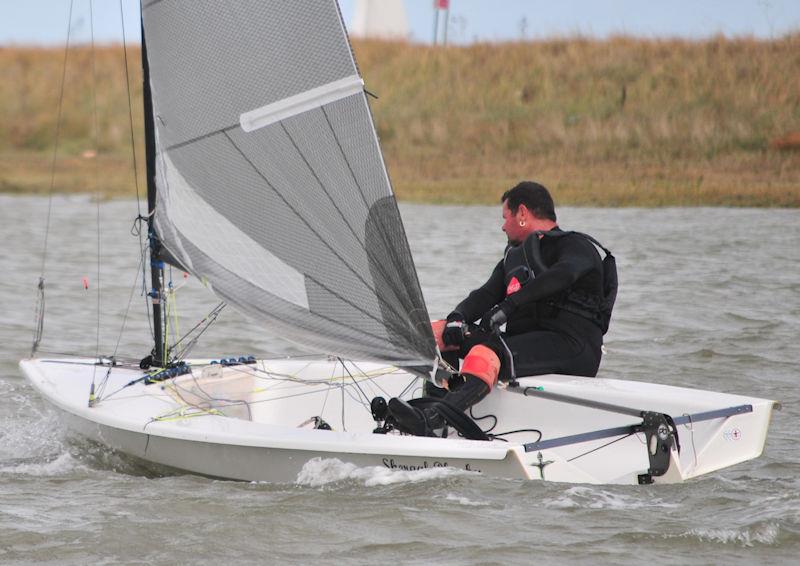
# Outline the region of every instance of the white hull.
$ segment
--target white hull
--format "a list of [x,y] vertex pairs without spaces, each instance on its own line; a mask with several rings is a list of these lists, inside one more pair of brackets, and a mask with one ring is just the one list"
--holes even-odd
[[[407,373],[368,363],[344,366],[332,361],[262,360],[256,365],[207,370],[202,362],[190,362],[195,372],[160,383],[124,385],[145,375],[140,369],[113,368],[97,405],[88,407],[88,393],[93,376],[99,385],[109,368],[93,365],[91,360],[22,360],[21,369],[41,395],[56,407],[71,430],[120,452],[162,465],[214,477],[251,481],[294,482],[306,463],[315,458],[334,458],[357,465],[409,469],[449,466],[498,477],[583,483],[636,484],[650,466],[643,433],[612,432],[641,422],[641,418],[519,393],[526,387],[553,394],[665,413],[675,418],[681,450],[672,447],[668,472],[651,479],[656,482],[678,482],[760,456],[775,401],[638,382],[553,375],[522,378],[516,392],[501,386],[473,409],[474,416],[493,414],[499,418],[494,432],[536,428],[542,432],[542,444],[534,444],[539,435],[527,432],[507,436],[508,442],[431,438],[372,433],[376,425],[369,412],[369,398],[378,394],[388,398],[402,393],[415,379]],[[319,415],[335,430],[320,430],[298,425]],[[404,396],[420,396],[421,385],[418,381]],[[588,433],[610,429],[611,433],[593,438]]]

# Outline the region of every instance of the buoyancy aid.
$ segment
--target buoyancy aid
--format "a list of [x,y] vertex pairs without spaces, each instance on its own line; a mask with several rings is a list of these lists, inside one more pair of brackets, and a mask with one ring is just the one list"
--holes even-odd
[[532,266],[527,256],[524,244],[507,246],[504,256],[503,266],[504,268],[504,280],[506,288],[505,294],[508,296],[517,292],[534,277]]
[[606,256],[602,261],[603,271],[602,275],[603,285],[602,294],[591,293],[584,290],[571,288],[558,295],[536,303],[520,307],[514,317],[520,319],[538,320],[556,317],[560,311],[566,311],[591,321],[599,326],[605,334],[607,330],[616,295],[617,285],[616,263],[613,255],[595,239],[583,233],[555,230],[548,232],[537,232],[531,235],[521,244],[510,246],[506,249],[503,265],[506,289],[506,296],[512,295],[548,268],[542,259],[540,237],[552,237],[576,234],[585,238],[602,249]]
[[[515,245],[509,244],[506,249],[503,261],[505,292],[506,297],[514,294],[530,283],[536,276],[534,265],[530,258],[528,238],[524,243]],[[542,318],[541,314],[542,305],[538,303],[527,303],[519,306],[511,316],[506,330],[512,334],[525,331],[533,326]]]

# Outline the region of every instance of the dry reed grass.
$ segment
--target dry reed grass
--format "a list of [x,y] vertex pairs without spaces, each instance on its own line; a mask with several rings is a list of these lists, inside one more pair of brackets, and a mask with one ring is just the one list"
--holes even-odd
[[[675,40],[646,40],[621,37],[607,40],[570,39],[439,48],[402,43],[358,42],[353,46],[368,89],[381,97],[371,103],[390,172],[399,198],[426,202],[493,203],[506,188],[521,179],[536,178],[552,188],[559,203],[609,206],[712,205],[800,206],[800,150],[782,142],[800,131],[800,33],[771,41],[717,38],[698,42]],[[63,50],[8,48],[0,50],[0,189],[43,192],[48,187]],[[106,46],[96,52],[99,140],[98,173],[106,194],[133,194],[126,90],[122,49]],[[86,190],[86,165],[79,155],[93,146],[91,52],[81,47],[69,53],[58,190]],[[137,143],[141,146],[141,92],[138,49],[129,49]]]

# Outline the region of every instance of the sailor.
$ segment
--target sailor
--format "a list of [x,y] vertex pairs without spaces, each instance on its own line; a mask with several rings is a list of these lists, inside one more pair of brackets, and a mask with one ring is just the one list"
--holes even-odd
[[[595,377],[602,357],[601,348],[608,319],[603,320],[604,288],[603,263],[597,249],[584,234],[560,231],[551,195],[545,187],[535,182],[521,182],[501,196],[503,229],[509,239],[504,256],[495,267],[486,283],[473,291],[442,321],[433,324],[439,346],[454,367],[458,367],[458,358],[463,359],[459,378],[450,380],[450,389],[442,399],[463,412],[485,397],[499,381],[516,377],[554,373]],[[400,430],[419,435],[431,435],[444,424],[436,409],[419,410],[398,399],[392,399],[388,407]],[[428,395],[435,394],[436,388],[427,388]]]

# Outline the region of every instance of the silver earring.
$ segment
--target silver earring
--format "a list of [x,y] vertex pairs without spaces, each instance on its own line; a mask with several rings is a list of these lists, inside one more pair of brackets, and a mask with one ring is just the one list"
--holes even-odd
[[519,224],[520,227],[525,227],[526,225],[525,221],[520,221]]

